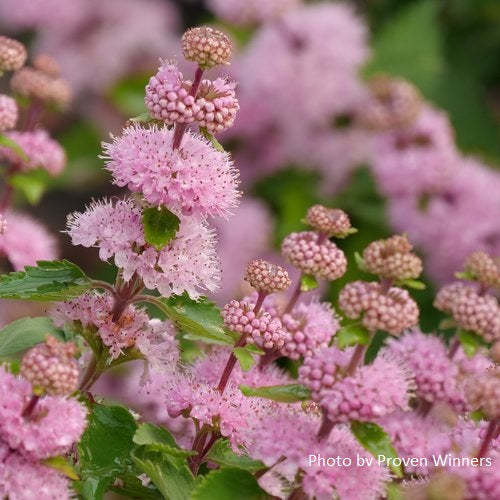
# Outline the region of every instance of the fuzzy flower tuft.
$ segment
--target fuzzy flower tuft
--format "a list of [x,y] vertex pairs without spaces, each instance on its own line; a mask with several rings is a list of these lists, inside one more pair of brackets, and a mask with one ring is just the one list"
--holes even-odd
[[104,157],[107,161],[106,167],[112,174],[116,185],[128,187],[132,192],[140,192],[148,202],[154,205],[163,205],[177,213],[202,217],[211,216],[227,216],[230,210],[236,206],[239,195],[237,188],[239,181],[237,172],[228,153],[215,150],[204,138],[186,131],[179,149],[172,150],[174,132],[166,128],[153,127],[146,129],[137,125],[125,129],[120,137],[115,137],[113,143],[104,143]]
[[148,289],[157,289],[164,296],[186,292],[193,298],[199,297],[201,290],[216,291],[220,280],[220,273],[216,256],[214,231],[208,228],[207,224],[188,218],[182,218],[180,226],[175,239],[159,251],[146,244],[141,219],[141,209],[130,199],[113,202],[105,200],[91,204],[84,213],[73,213],[68,218],[68,231],[74,245],[93,246],[98,247],[101,260],[107,260],[114,256],[114,263],[123,270],[125,280],[129,280],[136,272]]

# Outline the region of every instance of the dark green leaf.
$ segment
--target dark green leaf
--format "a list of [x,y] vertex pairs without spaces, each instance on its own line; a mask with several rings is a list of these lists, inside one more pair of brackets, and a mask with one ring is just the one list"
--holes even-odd
[[205,298],[195,301],[185,294],[181,296],[174,296],[162,301],[166,315],[177,325],[179,329],[185,333],[185,337],[191,340],[199,340],[208,343],[232,345],[234,342],[233,338],[225,331],[223,321],[220,315],[220,311],[216,305]]
[[149,445],[148,450],[160,451],[176,457],[186,457],[194,454],[194,452],[181,449],[177,444],[173,437],[165,428],[149,423],[145,423],[140,425],[135,434],[133,440],[138,445]]
[[240,390],[245,396],[252,397],[258,397],[286,403],[290,403],[307,400],[311,398],[310,390],[305,386],[298,384],[290,384],[288,385],[280,385],[259,387],[255,388],[250,386],[240,385]]
[[166,499],[173,500],[190,500],[192,491],[195,486],[195,480],[184,460],[175,459],[167,454],[157,451],[152,450],[147,446],[142,446],[133,452],[132,458],[136,466],[147,475]]
[[371,336],[369,332],[362,326],[358,324],[352,324],[344,327],[339,330],[336,335],[337,342],[337,346],[341,349],[345,347],[359,344],[366,345],[370,342]]
[[481,337],[477,334],[471,331],[460,329],[457,334],[459,340],[461,344],[464,351],[468,357],[473,357],[477,350],[481,346],[485,344]]
[[134,418],[126,408],[119,406],[106,406],[98,404],[93,404],[88,425],[78,446],[82,480],[81,488],[86,498],[98,499],[102,497],[116,477],[125,473],[132,463],[130,454],[134,447],[133,439],[137,426]]
[[27,317],[14,321],[0,330],[0,358],[8,356],[17,352],[22,351],[44,341],[48,334],[62,341],[66,341],[65,334],[61,330],[55,327],[51,319],[47,317],[39,317],[31,318]]
[[200,131],[205,138],[211,143],[215,150],[220,151],[218,152],[223,152],[225,151],[223,147],[218,141],[213,134],[212,134],[204,127],[200,127]]
[[26,266],[24,271],[13,272],[0,277],[0,298],[19,299],[26,299],[40,301],[59,301],[71,299],[80,295],[92,287],[92,282],[79,267],[68,261],[39,261],[37,266]]
[[163,207],[151,207],[144,210],[142,216],[142,220],[146,242],[152,245],[158,250],[162,249],[166,245],[174,238],[179,228],[180,223],[180,219],[166,208],[162,206]]
[[270,497],[261,489],[253,475],[249,472],[241,469],[233,468],[224,468],[211,472],[205,476],[205,480],[199,484],[192,494],[192,500],[262,500]]
[[246,470],[252,473],[265,468],[265,466],[262,462],[253,459],[242,452],[242,454],[237,454],[233,452],[227,439],[221,439],[214,444],[207,456],[207,460],[218,464],[222,466],[227,466]]
[[43,464],[49,467],[54,469],[63,474],[70,479],[78,481],[79,477],[74,468],[68,461],[65,457],[61,456],[51,457],[46,459],[42,461]]
[[236,347],[233,351],[240,364],[241,367],[244,372],[249,371],[255,363],[255,360],[251,354],[246,347]]
[[313,290],[317,288],[318,284],[317,280],[313,275],[303,274],[300,279],[300,288],[302,292],[307,292]]
[[10,149],[17,154],[18,157],[23,161],[27,161],[28,159],[27,155],[26,154],[22,148],[15,141],[4,135],[0,134],[0,146],[6,147]]
[[[389,437],[382,427],[374,423],[369,422],[351,421],[351,430],[359,443],[377,459],[382,455],[386,459],[390,458],[393,459],[398,457]],[[388,465],[394,473],[399,477],[403,477],[403,471],[401,466],[396,466],[392,462]]]
[[46,189],[49,175],[45,170],[37,169],[25,173],[21,173],[13,175],[9,178],[9,183],[16,189],[22,192],[29,203],[33,205],[38,203]]

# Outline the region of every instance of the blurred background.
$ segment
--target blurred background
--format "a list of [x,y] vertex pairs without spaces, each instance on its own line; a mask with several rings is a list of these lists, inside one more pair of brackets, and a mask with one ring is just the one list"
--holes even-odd
[[[81,210],[94,198],[120,194],[120,189],[113,185],[100,157],[102,141],[119,132],[129,118],[145,113],[144,87],[159,65],[159,59],[177,58],[187,79],[194,75],[194,66],[183,62],[179,39],[185,28],[207,23],[225,30],[233,40],[235,51],[232,65],[222,72],[238,81],[237,95],[241,106],[235,126],[220,139],[241,170],[244,194],[241,206],[227,222],[217,222],[224,277],[223,290],[212,298],[221,303],[241,293],[242,268],[250,259],[263,256],[279,262],[279,244],[286,233],[304,228],[301,221],[308,206],[318,201],[347,211],[360,232],[340,243],[350,260],[349,272],[323,292],[334,302],[343,283],[361,277],[352,256],[369,242],[396,232],[406,232],[426,261],[426,290],[412,292],[422,308],[422,329],[432,331],[441,318],[431,304],[435,286],[450,279],[468,253],[478,249],[500,254],[500,115],[500,2],[496,0],[361,0],[346,2],[283,0],[0,0],[0,32],[24,41],[33,55],[47,53],[55,58],[73,89],[73,102],[64,113],[45,112],[41,120],[67,151],[68,163],[63,175],[46,180],[44,197],[33,207],[20,193],[14,206],[34,215],[56,236],[59,256],[78,263],[90,276],[113,279],[114,267],[99,260],[96,251],[72,246],[64,232],[67,213]],[[417,87],[426,101],[414,122],[403,130],[372,130],[363,125],[370,78],[381,73],[406,79]],[[3,323],[22,313],[4,305]],[[8,88],[8,79],[0,79],[2,91]]]

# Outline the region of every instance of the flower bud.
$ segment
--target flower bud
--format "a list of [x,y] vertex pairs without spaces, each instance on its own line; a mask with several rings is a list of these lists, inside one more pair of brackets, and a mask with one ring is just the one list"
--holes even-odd
[[203,69],[208,69],[222,65],[229,65],[232,54],[232,44],[228,37],[222,32],[209,27],[198,27],[192,28],[185,32],[182,38],[182,49],[185,58],[190,61],[195,62]]

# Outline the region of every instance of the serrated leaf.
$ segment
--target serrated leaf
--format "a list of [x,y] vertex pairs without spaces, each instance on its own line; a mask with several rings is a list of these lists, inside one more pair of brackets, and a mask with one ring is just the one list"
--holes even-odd
[[484,342],[480,336],[474,332],[466,330],[460,329],[457,334],[459,340],[462,347],[464,351],[468,357],[473,357],[477,351],[480,346],[484,345]]
[[37,169],[24,173],[20,173],[13,175],[9,178],[9,183],[16,189],[22,192],[28,202],[33,205],[38,203],[45,191],[49,181],[49,175],[45,170]]
[[242,500],[263,500],[269,498],[265,491],[261,489],[255,477],[249,472],[241,469],[233,468],[222,468],[218,470],[211,472],[205,476],[205,480],[199,483],[192,494],[192,500],[231,500],[235,499]]
[[312,275],[307,274],[303,274],[300,278],[300,290],[303,292],[307,292],[315,289],[318,287],[318,283],[316,278]]
[[243,371],[245,372],[250,370],[255,363],[255,361],[253,357],[248,350],[244,347],[235,347],[233,351],[235,356],[238,360]]
[[24,271],[13,272],[6,275],[0,276],[0,298],[17,299],[26,299],[38,301],[64,301],[79,296],[92,287],[92,282],[79,267],[68,261],[39,261],[36,266],[26,266]]
[[64,456],[57,456],[51,457],[46,459],[42,461],[43,464],[62,473],[67,477],[73,480],[79,480],[80,478],[75,469],[67,460]]
[[425,283],[422,282],[418,280],[412,279],[407,279],[403,280],[398,280],[397,283],[398,286],[402,286],[417,290],[425,290],[426,286]]
[[342,349],[347,346],[357,345],[359,344],[363,345],[367,345],[371,340],[371,336],[369,332],[362,326],[358,324],[352,324],[341,328],[337,333],[335,337],[336,338],[337,346]]
[[154,246],[157,250],[161,250],[165,246],[175,237],[180,225],[180,219],[174,214],[166,208],[162,206],[163,207],[154,207],[146,208],[142,214],[142,222],[144,229],[145,238],[146,242]]
[[125,473],[128,467],[132,464],[131,453],[135,445],[133,440],[137,427],[135,419],[127,409],[121,406],[106,406],[98,404],[93,404],[87,427],[78,446],[80,473],[82,477],[82,483],[80,487],[87,498],[96,500],[102,497],[116,477]]
[[[388,435],[383,428],[376,424],[371,422],[351,421],[351,431],[361,445],[375,457],[383,456],[390,459],[399,458],[394,448]],[[403,477],[403,471],[401,466],[395,466],[391,460],[389,467],[399,477]]]
[[0,146],[6,147],[10,149],[23,161],[27,161],[28,159],[27,155],[26,154],[19,144],[10,138],[2,134],[0,134]]
[[212,447],[207,456],[207,460],[222,466],[227,466],[236,468],[246,470],[252,473],[265,468],[265,464],[260,461],[251,458],[243,452],[240,455],[233,452],[227,439],[219,439]]
[[185,460],[176,460],[164,453],[150,450],[147,446],[141,446],[132,453],[132,460],[137,467],[148,476],[165,498],[171,500],[189,500],[193,489],[196,485],[196,481],[186,464]]
[[208,343],[227,345],[234,345],[234,340],[225,330],[223,321],[219,309],[215,304],[204,298],[197,301],[190,299],[186,293],[180,296],[175,296],[162,300],[163,309],[169,319],[173,321],[181,331],[185,333],[185,338],[192,340],[198,340]]
[[33,318],[27,317],[14,321],[0,330],[0,358],[5,357],[24,350],[44,341],[47,335],[50,335],[61,341],[67,341],[66,337],[63,331],[55,327],[51,319],[47,317],[37,317]]
[[176,457],[183,458],[193,455],[195,452],[185,450],[179,447],[173,437],[165,428],[149,423],[144,423],[139,426],[133,438],[134,443],[138,445],[148,445],[148,449],[155,451],[160,451]]
[[242,393],[248,397],[258,397],[284,403],[290,403],[307,400],[311,398],[310,390],[306,387],[300,384],[290,384],[286,385],[281,385],[258,387],[252,387],[244,385],[239,386]]
[[200,131],[205,138],[211,143],[215,150],[220,151],[218,152],[223,152],[225,151],[223,147],[218,141],[213,134],[212,134],[204,127],[200,127]]

